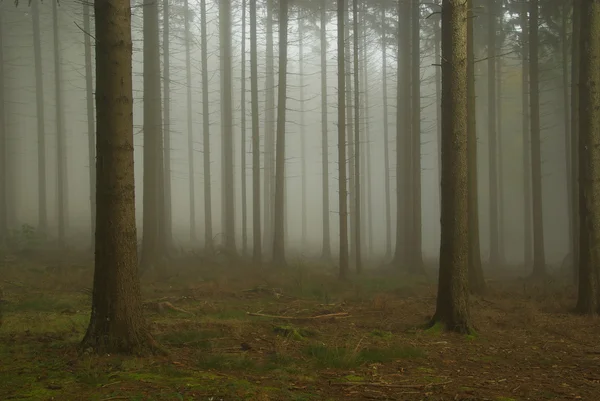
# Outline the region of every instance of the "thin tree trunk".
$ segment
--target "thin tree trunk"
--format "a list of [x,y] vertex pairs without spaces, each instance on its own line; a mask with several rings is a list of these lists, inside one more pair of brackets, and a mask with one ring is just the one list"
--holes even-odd
[[66,233],[67,215],[68,211],[67,206],[66,175],[68,171],[66,167],[65,140],[65,136],[63,118],[63,109],[61,75],[60,41],[59,37],[58,10],[57,2],[52,2],[53,20],[54,56],[55,78],[55,92],[56,114],[57,146],[56,154],[57,158],[57,166],[58,218],[58,242],[61,249],[66,246]]
[[504,202],[505,188],[504,184],[503,151],[503,128],[502,123],[503,119],[502,110],[502,57],[497,54],[496,61],[496,76],[497,98],[497,144],[498,150],[497,154],[498,160],[497,160],[498,198],[498,261],[501,266],[505,265],[506,261],[505,254],[505,237]]
[[[388,115],[387,82],[387,46],[385,33],[382,33],[382,83],[383,105],[383,127],[384,149],[384,177],[385,207],[385,233],[386,237],[385,254],[385,260],[389,260],[392,254],[391,237],[391,202],[389,156],[389,130]],[[382,11],[382,24],[385,25],[385,7]]]
[[193,120],[192,115],[192,85],[191,62],[191,52],[190,47],[192,39],[190,29],[190,12],[188,0],[184,0],[184,18],[185,40],[186,65],[187,109],[187,127],[188,159],[188,174],[190,226],[190,240],[195,247],[197,241],[195,189],[194,148]]
[[170,11],[169,0],[163,0],[163,83],[164,99],[163,110],[164,116],[163,127],[164,135],[163,162],[161,165],[163,169],[162,182],[164,189],[159,195],[163,206],[161,221],[163,225],[161,232],[161,236],[165,241],[163,246],[167,249],[172,248],[172,217],[171,164],[171,146],[170,91]]
[[581,0],[574,0],[573,5],[572,49],[571,84],[571,108],[572,112],[571,125],[571,179],[572,187],[569,196],[572,197],[572,206],[570,210],[573,221],[572,256],[573,266],[574,282],[577,283],[579,271],[579,232],[581,223],[579,219],[579,209],[578,156],[579,126],[579,94],[579,64],[580,54]]
[[304,95],[304,48],[303,44],[304,40],[304,26],[302,18],[302,14],[299,9],[298,14],[298,32],[299,40],[298,44],[299,50],[299,79],[300,91],[299,95],[300,113],[301,167],[301,178],[302,204],[301,208],[302,212],[301,231],[301,242],[302,250],[305,250],[307,246],[307,220],[307,184],[306,161],[306,132],[305,128]]
[[528,17],[528,5],[523,3],[520,17],[522,28],[522,112],[523,114],[522,121],[523,170],[524,178],[524,262],[525,268],[529,268],[533,265],[532,222],[531,181],[531,164],[530,157],[531,155],[529,105],[529,95],[528,91],[529,85],[529,47],[528,28],[529,24]]
[[[367,34],[366,29],[363,32],[363,75],[364,97],[364,118],[365,122],[366,160],[365,172],[366,194],[364,206],[366,213],[366,221],[368,240],[368,256],[372,256],[374,252],[373,223],[373,208],[372,177],[372,159],[370,133],[370,118],[369,95],[369,83],[368,60]],[[363,13],[367,11],[366,4],[363,8]],[[366,19],[364,14],[362,20],[364,25]],[[387,200],[389,203],[389,196]]]
[[137,273],[137,252],[136,243],[133,126],[131,13],[129,3],[115,0],[103,0],[94,3],[95,17],[96,61],[97,151],[98,158],[97,171],[97,209],[94,282],[90,323],[82,343],[84,349],[90,347],[102,354],[120,352],[143,352],[154,343],[149,334],[147,325],[143,316],[140,285]]
[[[40,0],[36,0],[31,3],[34,44],[35,73],[36,87],[36,116],[37,120],[38,156],[38,230],[43,237],[47,234],[47,201],[46,164],[46,149],[44,103],[43,76],[42,71],[41,37],[39,19],[39,4]],[[94,233],[95,215],[95,193],[92,193],[90,198],[92,218],[92,234]],[[88,42],[84,42],[86,51],[86,86],[88,77],[87,72],[88,56],[87,52],[90,51],[89,62],[91,66],[91,47],[88,47]],[[93,108],[93,94],[87,91],[88,101],[88,112],[89,114],[89,103],[91,100]],[[95,177],[90,177],[90,188],[95,187]],[[90,173],[95,167],[95,157],[92,163],[90,160]],[[89,38],[89,30],[84,27],[85,32],[85,38]],[[92,118],[92,133],[94,123]],[[89,125],[90,119],[88,114],[88,123]],[[89,3],[85,4],[89,7]],[[93,145],[95,149],[95,141]]]
[[530,94],[531,98],[530,102],[531,118],[531,151],[532,173],[533,239],[534,252],[533,255],[533,276],[540,277],[546,274],[544,243],[542,187],[540,121],[539,86],[538,35],[538,25],[539,21],[538,16],[538,0],[531,0],[530,5],[530,34],[529,38],[530,48]]
[[241,71],[241,184],[242,218],[242,254],[247,255],[247,196],[246,173],[246,1],[242,0],[242,29],[241,50],[242,54]]
[[600,282],[599,273],[600,255],[597,249],[600,239],[600,81],[598,71],[600,71],[600,0],[581,0],[580,42],[579,103],[579,202],[580,232],[579,289],[576,310],[581,313],[592,315],[599,313],[600,297]]
[[279,62],[278,85],[277,126],[276,151],[276,181],[275,190],[274,225],[273,262],[282,267],[286,266],[285,253],[284,224],[285,209],[284,206],[285,182],[285,135],[286,111],[287,89],[287,53],[288,5],[287,0],[280,0],[279,7]]
[[469,299],[467,274],[469,253],[468,222],[468,197],[467,102],[467,3],[463,0],[443,0],[442,11],[442,102],[445,106],[442,110],[443,133],[442,178],[441,243],[438,293],[436,311],[431,324],[441,323],[446,329],[468,334],[472,330],[469,313]]
[[469,277],[469,288],[472,294],[484,294],[486,285],[484,279],[481,260],[479,229],[478,175],[477,168],[478,151],[477,146],[476,112],[475,69],[473,22],[474,18],[472,0],[468,0],[467,7],[467,90],[467,142],[468,164],[467,168],[468,172],[468,229],[469,251],[468,265]]
[[[8,168],[7,158],[8,154],[7,149],[7,139],[5,115],[5,104],[4,87],[5,89],[4,50],[3,40],[4,16],[0,8],[0,246],[5,246],[7,238],[9,234],[8,215],[8,210],[7,181],[8,175],[7,166]],[[2,320],[0,315],[0,324]],[[0,296],[2,295],[0,290]]]
[[273,236],[273,203],[274,185],[273,181],[274,171],[274,144],[275,102],[275,92],[273,41],[273,0],[267,0],[266,7],[266,71],[265,90],[266,94],[265,111],[265,125],[264,166],[264,182],[263,186],[264,190],[264,250],[266,254],[272,254]]
[[143,223],[142,252],[140,264],[142,271],[156,267],[162,258],[159,232],[161,228],[159,217],[161,211],[160,190],[161,186],[162,140],[161,80],[160,73],[159,30],[159,15],[158,2],[151,0],[144,0],[143,13],[143,22],[144,90],[143,94],[144,118],[143,197]]
[[490,258],[489,262],[491,266],[496,266],[499,262],[498,216],[498,179],[497,156],[498,150],[496,124],[497,120],[496,113],[497,108],[496,81],[496,46],[497,24],[497,12],[498,8],[495,0],[489,0],[488,17],[488,106],[488,129],[489,143],[488,147],[489,155],[489,210],[490,250]]
[[258,85],[257,38],[257,33],[256,0],[250,0],[251,58],[251,97],[252,119],[252,153],[253,197],[253,260],[256,265],[260,265],[262,261],[262,253],[261,246],[262,242],[261,233],[261,219],[260,188],[260,149],[259,122]]
[[205,242],[205,249],[210,253],[213,249],[212,218],[211,172],[210,151],[210,133],[209,110],[208,81],[208,65],[207,42],[207,35],[206,28],[207,24],[206,5],[206,0],[201,0],[201,49],[202,79],[203,133],[203,161],[204,183],[204,208]]
[[353,92],[352,67],[352,63],[349,57],[352,53],[350,30],[350,20],[349,18],[350,12],[346,13],[345,27],[346,81],[346,123],[347,131],[348,161],[349,213],[350,230],[349,255],[350,262],[356,257],[356,249],[355,251],[357,229],[356,212],[355,208],[356,204],[355,199],[356,194],[355,177],[354,173],[355,169],[354,120],[353,114],[354,108],[352,96]]
[[353,44],[353,65],[354,87],[354,147],[354,186],[355,218],[355,237],[354,239],[355,263],[356,270],[359,275],[362,271],[361,238],[361,216],[360,166],[360,104],[359,81],[359,60],[358,56],[359,48],[358,17],[358,0],[353,0],[353,33],[354,37]]
[[[84,2],[83,6],[84,22],[83,28],[84,30],[85,74],[86,84],[86,96],[88,135],[88,149],[89,171],[90,203],[90,210],[91,222],[90,220],[92,250],[94,244],[96,209],[95,201],[96,195],[96,178],[95,131],[93,87],[92,57],[90,15],[88,2]],[[37,101],[43,104],[43,93],[42,98]],[[43,116],[42,118],[42,134],[43,132]],[[37,34],[39,39],[39,25]]]
[[568,13],[572,5],[567,2],[562,3],[562,17],[560,34],[561,38],[561,59],[563,95],[564,113],[565,147],[565,167],[568,213],[567,211],[568,223],[569,254],[573,255],[573,249],[574,215],[572,214],[573,206],[573,189],[571,168],[572,164],[571,155],[572,155],[571,144],[571,118],[569,88],[569,72],[568,68],[569,58],[567,33],[568,21]]
[[338,0],[337,5],[337,30],[338,46],[337,53],[338,91],[338,149],[339,177],[338,181],[339,185],[339,224],[340,228],[339,255],[339,278],[343,280],[348,279],[349,267],[348,240],[347,202],[346,173],[346,118],[345,114],[346,110],[345,99],[345,51],[344,36],[345,30],[344,26],[346,5],[345,0]]
[[234,193],[233,136],[232,83],[232,60],[231,37],[231,0],[224,0],[219,2],[219,13],[220,59],[222,75],[221,108],[222,106],[222,125],[224,130],[222,134],[223,140],[223,155],[224,159],[223,182],[225,186],[223,204],[225,212],[225,225],[224,229],[225,243],[225,247],[230,255],[235,254],[236,250],[235,240]]
[[437,66],[435,70],[435,80],[436,102],[436,127],[437,133],[438,155],[438,194],[440,205],[440,211],[441,209],[441,187],[442,165],[441,161],[442,153],[442,133],[441,112],[442,108],[441,103],[441,51],[440,47],[441,45],[441,18],[434,17],[435,24],[434,31],[434,51],[435,63]]
[[412,192],[412,217],[413,229],[411,237],[413,243],[410,252],[410,262],[407,267],[410,272],[420,274],[425,274],[424,269],[422,251],[421,184],[421,99],[420,56],[420,0],[412,0],[412,21],[411,25],[412,31],[412,43],[411,72],[412,90],[411,94],[412,98],[412,127],[410,131],[412,136],[411,143],[412,147],[411,151],[412,157],[412,182],[410,187]]
[[326,0],[322,0],[321,15],[320,37],[321,55],[321,118],[322,160],[322,191],[323,201],[322,205],[323,221],[323,237],[322,260],[331,260],[330,226],[329,205],[329,158],[328,141],[327,92],[327,46],[326,27],[327,23],[326,4]]

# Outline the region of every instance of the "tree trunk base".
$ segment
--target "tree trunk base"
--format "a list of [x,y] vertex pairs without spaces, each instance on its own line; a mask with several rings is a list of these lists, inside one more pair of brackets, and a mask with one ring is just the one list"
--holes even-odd
[[80,345],[81,349],[85,352],[93,352],[99,354],[127,354],[134,355],[165,354],[167,353],[154,339],[149,333],[145,332],[131,333],[125,336],[111,332],[110,328],[106,324],[102,327],[97,324],[91,323],[85,336]]
[[455,318],[451,319],[443,318],[436,313],[430,321],[426,324],[425,328],[430,329],[437,326],[441,326],[443,330],[460,334],[469,335],[475,334],[475,330],[469,323],[466,319]]

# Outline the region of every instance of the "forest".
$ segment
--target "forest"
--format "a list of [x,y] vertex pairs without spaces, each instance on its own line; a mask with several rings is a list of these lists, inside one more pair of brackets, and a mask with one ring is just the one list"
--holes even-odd
[[0,3],[0,400],[317,400],[598,400],[600,396],[600,139],[600,0],[6,0]]

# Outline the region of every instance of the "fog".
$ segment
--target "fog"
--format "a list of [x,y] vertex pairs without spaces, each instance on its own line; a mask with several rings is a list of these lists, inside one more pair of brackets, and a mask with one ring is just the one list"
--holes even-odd
[[[190,241],[190,223],[185,54],[183,24],[172,19],[169,51],[170,61],[171,161],[173,238],[179,248],[201,248],[204,244],[204,213],[202,127],[204,117],[210,121],[213,234],[220,243],[222,230],[221,91],[217,2],[207,2],[209,116],[202,115],[199,0],[188,3],[195,14],[191,26],[194,168],[197,242]],[[298,12],[290,5],[286,139],[286,244],[289,255],[319,256],[323,244],[320,50],[318,19],[301,18],[304,28],[303,87],[300,83]],[[36,98],[32,18],[30,8],[5,1],[0,4],[7,145],[9,227],[19,231],[23,225],[38,226],[38,166]],[[383,108],[381,34],[369,28],[366,33],[366,66],[368,82],[360,81],[361,103],[368,97],[369,107],[361,109],[361,151],[370,150],[363,160],[372,162],[363,170],[361,186],[372,190],[365,211],[362,239],[369,251],[365,256],[375,264],[383,260],[386,244],[386,221],[384,148],[389,149],[392,248],[396,231],[396,102],[397,48],[390,45],[387,49],[387,111]],[[77,1],[61,1],[58,8],[61,93],[66,140],[67,186],[67,230],[70,247],[90,246],[90,198],[84,46],[84,33],[82,5]],[[542,48],[540,99],[542,130],[542,175],[545,253],[548,264],[559,264],[568,251],[568,227],[563,92],[559,57]],[[523,264],[524,238],[521,58],[514,36],[508,35],[498,52],[502,57],[501,131],[498,136],[500,149],[502,222],[501,241],[507,263]],[[421,23],[421,205],[424,259],[437,260],[440,239],[439,178],[435,74],[436,70],[431,27],[435,18],[422,18]],[[252,232],[252,193],[249,24],[246,24],[246,144],[241,144],[241,7],[238,0],[233,2],[233,102],[236,246],[241,250],[242,197],[241,152],[246,152],[247,228],[250,248]],[[40,6],[46,146],[46,166],[49,237],[57,236],[57,190],[56,94],[51,1]],[[489,258],[489,160],[487,122],[487,68],[485,44],[476,45],[476,76],[480,236],[483,261]],[[328,14],[327,38],[329,193],[332,249],[336,252],[339,235],[338,198],[336,21],[333,7]],[[143,113],[142,8],[132,3],[136,204],[138,232],[141,239],[143,203]],[[258,76],[261,148],[265,129],[265,7],[258,2]],[[383,114],[388,113],[389,143],[383,142]],[[274,24],[275,73],[277,69],[278,24]],[[306,195],[302,190],[302,156],[306,166]],[[305,241],[302,236],[303,220],[307,229]],[[373,225],[370,239],[367,224]],[[305,101],[300,103],[302,89]]]

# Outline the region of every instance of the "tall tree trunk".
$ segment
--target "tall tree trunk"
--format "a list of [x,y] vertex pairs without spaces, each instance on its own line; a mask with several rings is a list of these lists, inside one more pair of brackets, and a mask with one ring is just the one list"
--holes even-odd
[[345,0],[338,0],[337,5],[337,61],[338,83],[338,149],[339,177],[338,181],[339,187],[339,263],[339,278],[343,280],[348,279],[349,267],[348,236],[348,222],[346,168],[346,127],[345,80],[346,76],[345,69],[345,28],[344,28],[346,4]]
[[191,62],[191,51],[190,47],[192,39],[190,29],[190,12],[188,0],[184,0],[184,18],[185,40],[186,66],[186,76],[187,116],[187,129],[188,159],[188,175],[190,226],[190,240],[195,247],[197,240],[196,216],[195,197],[194,148],[193,120],[192,115],[192,85]]
[[598,71],[600,71],[600,0],[581,0],[581,10],[580,37],[581,49],[580,53],[579,100],[579,200],[580,232],[579,289],[576,310],[581,313],[593,315],[599,312],[600,298],[600,282],[599,273],[600,255],[597,249],[600,239],[600,79]]
[[266,254],[272,254],[273,236],[273,217],[274,185],[273,181],[274,171],[274,144],[275,102],[275,92],[273,41],[273,0],[267,0],[266,7],[266,70],[265,89],[266,95],[265,109],[264,162],[264,182],[263,186],[264,190],[264,250]]
[[[91,237],[92,249],[94,244],[96,209],[95,201],[96,195],[96,178],[95,131],[94,127],[95,123],[94,116],[94,95],[92,65],[91,28],[90,23],[89,3],[85,1],[83,5],[84,23],[84,38],[86,95],[88,139],[89,180],[90,194]],[[43,93],[42,98],[37,101],[43,103]],[[39,26],[37,34],[39,39]],[[42,128],[43,126],[43,118],[42,120]]]
[[[7,139],[5,115],[5,104],[4,87],[5,89],[4,50],[3,40],[4,16],[0,8],[0,246],[5,246],[7,238],[9,234],[8,225],[7,178],[8,174],[7,169],[8,165],[7,160]],[[34,3],[37,8],[37,1]],[[0,315],[0,322],[2,321]],[[0,290],[0,296],[2,295]]]
[[477,143],[476,114],[475,68],[473,23],[474,17],[472,0],[468,0],[467,5],[467,104],[467,147],[468,159],[467,163],[468,179],[468,227],[469,255],[468,259],[469,287],[471,293],[478,294],[483,294],[485,291],[485,284],[482,267],[481,260],[479,229],[478,175],[477,162],[478,155]]
[[574,215],[572,214],[573,206],[573,196],[572,198],[573,188],[571,170],[572,163],[571,158],[572,151],[571,148],[571,118],[569,88],[569,74],[568,65],[569,59],[567,31],[568,23],[568,14],[572,5],[565,1],[562,5],[562,15],[560,32],[561,52],[561,67],[563,95],[564,113],[565,151],[565,167],[568,213],[567,211],[568,223],[568,239],[569,253],[573,255],[573,247]]
[[353,260],[357,254],[355,248],[356,242],[357,225],[355,205],[356,206],[355,198],[356,194],[355,177],[354,173],[355,169],[354,136],[354,120],[353,116],[354,108],[352,96],[353,92],[352,67],[352,63],[350,57],[352,53],[350,30],[350,11],[345,14],[345,51],[346,57],[345,61],[346,75],[346,119],[347,135],[348,157],[348,163],[349,211],[350,232],[349,253],[349,259]]
[[412,155],[412,182],[410,187],[412,191],[412,221],[413,225],[412,232],[412,243],[410,261],[407,267],[411,273],[425,274],[422,253],[422,234],[421,201],[421,94],[420,86],[421,84],[420,71],[420,0],[412,0],[412,21],[411,25],[412,31],[412,55],[411,59],[412,103],[412,124],[411,133],[412,137],[411,141],[412,147],[411,151]]
[[307,184],[306,161],[306,131],[305,127],[304,96],[304,48],[303,44],[304,40],[304,23],[302,19],[302,14],[299,9],[298,14],[298,32],[299,40],[298,44],[299,50],[299,79],[300,91],[299,95],[300,109],[300,113],[301,167],[301,179],[302,203],[301,240],[302,250],[305,250],[307,246],[307,220]]
[[62,106],[63,108],[61,76],[61,67],[60,46],[57,2],[52,2],[53,20],[54,56],[55,78],[55,92],[56,114],[57,146],[57,166],[58,218],[58,241],[60,249],[66,247],[66,229],[68,209],[67,208],[67,180],[66,176],[68,171],[66,167],[66,156],[65,152],[66,148]]
[[435,70],[435,80],[436,102],[436,126],[437,134],[438,156],[438,188],[440,207],[441,211],[441,182],[442,170],[441,172],[442,165],[441,161],[442,153],[442,131],[441,112],[442,108],[441,103],[441,51],[441,17],[434,17],[435,24],[434,29],[434,51],[435,63],[437,66]]
[[[504,183],[503,134],[503,128],[502,124],[503,120],[502,109],[502,57],[497,54],[496,61],[496,77],[497,99],[497,110],[496,114],[497,120],[497,160],[498,198],[498,261],[501,266],[505,265],[506,261],[505,248],[505,237],[504,201],[505,189]],[[499,46],[503,45],[500,42]]]
[[323,201],[322,205],[323,231],[323,237],[322,260],[331,260],[330,226],[329,205],[329,156],[328,141],[327,92],[327,35],[326,27],[327,23],[326,4],[326,0],[322,0],[321,11],[320,31],[321,61],[321,118],[322,160],[322,191]]
[[355,218],[355,241],[354,246],[356,271],[360,274],[362,270],[361,239],[361,228],[360,177],[360,104],[359,81],[359,60],[358,56],[359,48],[358,15],[358,0],[353,0],[353,65],[354,87],[354,144],[355,148],[354,155],[354,186]]
[[163,162],[161,165],[163,169],[163,182],[164,190],[159,195],[163,203],[163,207],[161,221],[163,224],[162,236],[165,241],[164,247],[169,250],[172,246],[172,216],[171,163],[171,146],[170,91],[170,11],[169,0],[163,0],[163,83],[164,99],[163,110],[164,116],[163,127],[164,135]]
[[273,254],[273,262],[282,267],[286,266],[285,253],[284,224],[285,209],[284,204],[285,182],[285,134],[286,112],[287,90],[287,53],[288,5],[287,0],[280,0],[279,7],[279,61],[278,84],[277,128],[276,149],[276,176],[274,214],[274,231]]
[[[387,47],[385,31],[382,34],[382,83],[383,105],[383,114],[384,164],[384,182],[385,204],[385,233],[386,237],[385,254],[385,260],[389,260],[392,254],[391,237],[391,203],[389,155],[389,133],[387,87]],[[385,7],[382,10],[382,25],[385,25]]]
[[489,262],[491,266],[495,266],[499,263],[498,216],[498,179],[497,156],[498,150],[496,124],[497,120],[496,113],[497,106],[496,83],[496,44],[498,9],[497,4],[497,0],[489,0],[488,17],[488,93],[488,105],[489,167],[489,210],[490,250],[490,258]]
[[539,75],[538,38],[538,0],[531,0],[530,5],[529,41],[530,45],[530,87],[531,135],[532,190],[533,224],[533,275],[537,277],[543,276],[546,272],[545,262],[544,239],[542,199],[541,143],[540,132]]
[[252,171],[253,193],[253,260],[256,265],[260,265],[262,261],[262,251],[261,246],[262,242],[261,233],[261,215],[260,192],[260,147],[259,124],[258,84],[257,37],[256,0],[250,0],[251,58],[251,97],[252,119]]
[[442,7],[442,102],[445,106],[442,110],[442,120],[443,126],[442,183],[441,238],[439,280],[436,311],[431,323],[440,322],[449,330],[465,333],[472,331],[469,313],[469,300],[467,271],[469,254],[468,213],[468,197],[467,102],[467,3],[463,0],[443,0]]
[[81,346],[92,348],[100,353],[129,352],[145,351],[148,346],[153,344],[142,311],[141,293],[137,270],[137,252],[136,243],[133,125],[131,11],[129,2],[114,0],[94,1],[96,50],[96,83],[97,143],[97,209],[95,245],[95,265],[91,319]]
[[162,256],[161,252],[163,244],[160,244],[160,225],[159,216],[161,212],[160,191],[162,179],[161,175],[162,151],[162,124],[159,37],[159,15],[158,2],[151,0],[144,0],[143,13],[143,24],[144,90],[143,94],[144,116],[143,124],[144,128],[143,185],[143,224],[141,266],[142,271],[156,267]]
[[246,1],[242,0],[242,29],[241,50],[242,54],[241,73],[241,184],[242,218],[242,254],[247,255],[247,196],[246,173]]
[[223,86],[221,92],[222,122],[223,130],[222,134],[223,140],[223,162],[224,167],[223,174],[223,183],[225,186],[223,204],[225,212],[225,225],[224,229],[225,243],[225,247],[230,254],[235,254],[236,250],[235,240],[234,195],[233,135],[232,84],[232,61],[231,38],[231,0],[219,1],[219,24],[220,50],[220,58],[222,78],[221,82]]
[[523,171],[524,177],[524,258],[524,264],[526,268],[530,268],[533,264],[533,246],[532,241],[533,237],[532,228],[532,213],[531,190],[531,164],[530,157],[531,155],[529,105],[529,42],[528,33],[529,29],[528,12],[528,4],[523,2],[520,18],[522,27],[522,111],[523,115],[522,120]]
[[208,65],[207,42],[207,35],[206,28],[207,24],[206,7],[206,0],[201,0],[201,53],[202,75],[202,101],[203,109],[202,113],[203,117],[203,162],[204,184],[204,214],[205,236],[205,249],[210,253],[213,249],[212,218],[211,172],[210,151],[210,133],[208,83]]
[[407,262],[406,258],[410,249],[409,240],[412,233],[412,228],[409,210],[411,205],[411,196],[409,192],[410,171],[412,164],[411,158],[410,123],[411,112],[410,107],[411,90],[410,85],[411,64],[409,54],[411,42],[410,37],[411,32],[410,27],[411,12],[410,1],[399,1],[398,6],[398,20],[398,40],[397,73],[396,152],[396,161],[397,223],[396,246],[394,258],[394,264],[398,266]]
[[571,81],[571,108],[572,112],[571,125],[571,168],[570,166],[572,187],[569,195],[572,199],[572,205],[570,211],[573,220],[572,255],[574,282],[577,283],[579,271],[579,232],[580,228],[579,211],[578,153],[579,129],[579,64],[581,44],[580,38],[581,18],[581,0],[573,0],[572,52]]
[[[36,107],[38,150],[37,148],[38,159],[38,230],[44,237],[47,233],[47,207],[46,158],[46,149],[43,81],[42,66],[41,41],[39,18],[39,4],[40,0],[36,0],[31,3],[34,44],[35,75],[36,85]],[[86,86],[88,77],[87,70],[88,60],[88,56],[87,52],[90,52],[89,61],[91,66],[91,46],[89,47],[89,28],[84,28],[85,32],[84,36],[88,42],[84,42],[86,51]],[[95,193],[91,193],[90,204],[91,202],[92,224],[92,235],[95,229],[94,227],[95,221]],[[93,94],[88,91],[88,124],[90,123],[89,112],[89,103],[91,100],[93,108]],[[95,157],[90,163],[90,172],[95,171]],[[95,187],[95,177],[90,177],[90,188]],[[94,122],[92,118],[92,133]],[[89,3],[85,3],[89,7]],[[95,149],[95,141],[93,145]],[[88,17],[89,22],[89,12]]]
[[[368,257],[372,256],[374,252],[373,223],[373,208],[372,177],[372,160],[370,134],[370,118],[369,95],[369,80],[368,61],[367,32],[365,28],[363,31],[363,41],[362,45],[363,55],[363,76],[364,98],[365,142],[366,140],[366,154],[365,163],[366,161],[365,171],[366,195],[364,205],[366,212],[366,222],[368,241]],[[362,23],[366,23],[366,13],[367,9],[366,4],[363,4],[363,14]],[[389,203],[389,196],[387,200]]]

